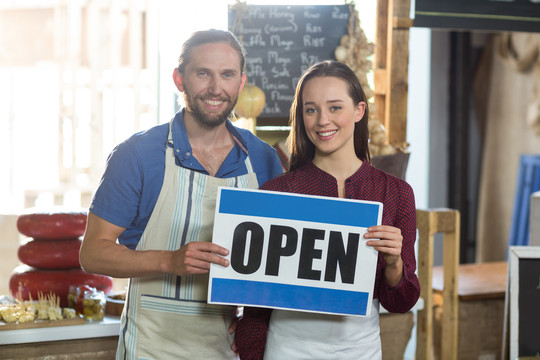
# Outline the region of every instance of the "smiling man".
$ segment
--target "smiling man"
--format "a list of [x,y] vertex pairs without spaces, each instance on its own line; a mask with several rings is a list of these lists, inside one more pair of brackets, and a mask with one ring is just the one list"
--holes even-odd
[[206,304],[210,263],[230,266],[224,257],[230,251],[211,242],[217,190],[219,186],[254,188],[281,173],[282,168],[274,149],[246,130],[237,128],[228,120],[245,80],[244,66],[245,56],[243,48],[230,32],[215,30],[195,32],[183,45],[178,66],[173,73],[173,81],[184,98],[185,108],[179,111],[170,122],[133,135],[115,148],[109,157],[104,175],[92,201],[80,256],[80,263],[86,271],[131,279],[123,315],[117,359],[232,359],[237,357],[231,349],[232,337],[228,330],[235,313],[235,308]]

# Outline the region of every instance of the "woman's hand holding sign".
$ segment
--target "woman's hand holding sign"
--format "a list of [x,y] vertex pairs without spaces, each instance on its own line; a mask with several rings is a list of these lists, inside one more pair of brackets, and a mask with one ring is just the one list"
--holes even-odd
[[364,239],[380,239],[378,240],[369,240],[365,243],[381,253],[382,253],[385,263],[386,263],[385,274],[386,279],[390,286],[396,286],[401,280],[403,273],[403,264],[401,256],[402,244],[403,239],[400,229],[392,226],[378,225],[380,226],[375,226],[369,227],[364,235]]

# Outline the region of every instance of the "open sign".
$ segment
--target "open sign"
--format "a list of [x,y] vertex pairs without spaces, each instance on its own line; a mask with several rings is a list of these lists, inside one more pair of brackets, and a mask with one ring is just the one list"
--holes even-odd
[[230,250],[228,257],[231,265],[227,267],[211,264],[208,297],[209,303],[266,307],[302,311],[365,316],[370,313],[378,253],[366,245],[363,236],[369,226],[380,224],[382,215],[382,203],[266,191],[230,188],[219,188],[212,241]]

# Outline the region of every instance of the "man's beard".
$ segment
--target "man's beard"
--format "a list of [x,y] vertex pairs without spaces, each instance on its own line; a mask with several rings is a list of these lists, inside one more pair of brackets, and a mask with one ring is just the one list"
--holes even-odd
[[205,113],[200,104],[195,98],[189,96],[188,91],[184,91],[183,96],[184,103],[187,111],[192,114],[193,118],[201,125],[208,128],[214,128],[219,126],[224,123],[229,116],[232,112],[236,104],[237,98],[233,99],[227,99],[229,106],[227,107],[220,113],[210,115]]

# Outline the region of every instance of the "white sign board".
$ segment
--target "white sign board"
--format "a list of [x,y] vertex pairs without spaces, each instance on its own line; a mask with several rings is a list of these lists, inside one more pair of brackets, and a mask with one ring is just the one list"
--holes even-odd
[[213,242],[230,250],[227,258],[230,262],[229,267],[211,264],[208,297],[208,303],[265,307],[301,311],[362,316],[369,316],[371,307],[377,262],[377,251],[367,246],[363,236],[367,228],[381,223],[383,204],[374,202],[245,189],[227,188],[221,187],[218,192],[213,235]]

